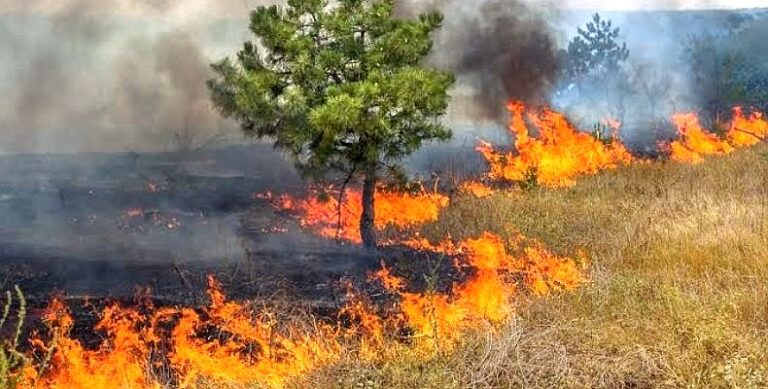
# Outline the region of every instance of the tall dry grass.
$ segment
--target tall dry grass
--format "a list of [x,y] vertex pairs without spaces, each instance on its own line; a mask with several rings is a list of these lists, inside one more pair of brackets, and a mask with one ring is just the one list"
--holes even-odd
[[412,355],[405,345],[377,363],[364,363],[352,356],[302,379],[295,387],[380,388],[459,388],[472,387],[579,388],[768,388],[768,147],[763,146],[693,166],[665,163],[643,164],[583,179],[569,190],[536,189],[512,194],[499,194],[487,199],[459,198],[436,223],[424,228],[424,235],[439,238],[449,233],[458,239],[489,231],[504,235],[518,231],[547,243],[550,247],[568,254],[578,247],[586,251],[591,261],[591,282],[576,292],[540,298],[524,298],[519,301],[518,315],[501,329],[471,333],[457,350],[427,358]]

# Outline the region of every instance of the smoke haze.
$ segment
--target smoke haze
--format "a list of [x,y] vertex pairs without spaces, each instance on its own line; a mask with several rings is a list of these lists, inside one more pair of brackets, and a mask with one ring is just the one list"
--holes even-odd
[[[204,81],[212,75],[207,64],[234,52],[248,36],[247,12],[258,5],[275,2],[267,0],[34,0],[28,1],[0,0],[0,53],[5,60],[0,65],[0,90],[5,98],[0,107],[0,153],[154,150],[174,149],[239,138],[238,127],[220,117],[210,104]],[[605,7],[599,2],[496,0],[469,1],[449,0],[411,0],[400,4],[400,13],[410,15],[436,7],[446,15],[444,28],[439,32],[430,63],[457,72],[459,79],[449,121],[503,122],[505,100],[513,98],[534,102],[548,102],[557,79],[558,51],[575,32],[575,27],[584,23],[589,14],[564,11],[562,6]],[[662,70],[676,66],[667,49],[676,45],[674,36],[687,33],[688,27],[674,26],[653,16],[630,20],[618,13],[613,16],[633,49],[632,56],[647,62],[665,63]],[[635,8],[689,8],[695,5],[682,1],[634,2]],[[725,3],[705,0],[697,6],[718,7]]]
[[[255,2],[232,1],[114,1],[86,0],[17,2],[11,0],[0,3],[0,27],[7,38],[0,43],[0,51],[7,60],[0,67],[5,82],[0,87],[6,97],[0,109],[0,125],[4,129],[0,143],[0,152],[53,152],[155,150],[206,142],[218,136],[235,136],[234,126],[222,120],[211,107],[204,81],[211,76],[208,65],[210,61],[234,49],[245,37],[245,26],[226,22],[231,17],[244,18]],[[215,14],[213,21],[205,19]]]

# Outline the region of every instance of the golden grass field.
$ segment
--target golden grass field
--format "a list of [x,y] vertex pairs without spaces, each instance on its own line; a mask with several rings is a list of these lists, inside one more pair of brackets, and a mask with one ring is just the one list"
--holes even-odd
[[768,388],[768,147],[763,146],[712,159],[696,166],[668,163],[639,164],[580,180],[574,188],[559,190],[537,189],[511,194],[499,193],[486,199],[460,198],[444,212],[439,221],[423,228],[424,236],[464,238],[488,231],[504,235],[519,231],[563,253],[572,253],[575,246],[589,254],[590,283],[576,291],[539,298],[521,296],[516,317],[498,329],[477,330],[453,351],[436,353],[428,358],[414,355],[407,346],[395,344],[376,362],[363,362],[353,354],[292,384],[298,388],[464,388],[468,387],[581,388]]

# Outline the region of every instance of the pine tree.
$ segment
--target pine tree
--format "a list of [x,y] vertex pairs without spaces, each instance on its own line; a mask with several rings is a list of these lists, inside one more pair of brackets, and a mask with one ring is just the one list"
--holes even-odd
[[225,116],[237,120],[247,134],[272,140],[275,146],[290,152],[302,172],[317,178],[333,171],[363,178],[363,210],[360,222],[361,238],[366,246],[376,246],[374,194],[383,169],[398,169],[401,160],[421,147],[425,141],[449,139],[452,133],[438,120],[447,110],[448,92],[454,81],[452,74],[424,67],[420,62],[432,49],[432,33],[442,25],[442,15],[436,12],[425,14],[414,20],[397,18],[394,14],[395,0],[288,0],[287,7],[261,6],[251,13],[250,28],[257,41],[245,43],[236,60],[225,59],[212,66],[218,77],[208,82],[214,103]]
[[611,21],[602,19],[600,15],[596,13],[584,28],[578,28],[578,34],[568,45],[566,75],[573,79],[589,76],[598,77],[618,71],[621,64],[629,58],[629,52],[626,43],[618,44],[620,31],[618,27],[614,28]]

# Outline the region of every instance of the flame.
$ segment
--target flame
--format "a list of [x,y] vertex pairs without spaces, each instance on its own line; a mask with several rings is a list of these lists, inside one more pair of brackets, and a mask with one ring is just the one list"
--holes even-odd
[[488,197],[494,194],[494,190],[488,186],[481,182],[475,181],[465,182],[461,187],[462,191],[471,195],[478,198],[483,198]]
[[144,209],[140,208],[129,208],[124,211],[124,218],[128,219],[142,217],[146,214],[145,213]]
[[132,308],[113,304],[101,310],[101,319],[93,329],[104,334],[104,341],[94,349],[87,348],[70,334],[75,322],[61,299],[53,299],[42,316],[52,335],[49,343],[36,339],[32,344],[42,351],[53,350],[50,366],[40,375],[31,366],[21,371],[22,388],[163,388],[173,382],[176,388],[193,388],[203,382],[207,385],[252,385],[275,388],[284,387],[290,380],[336,360],[344,353],[356,352],[362,358],[382,358],[391,343],[401,341],[389,335],[409,330],[415,352],[453,348],[467,331],[485,325],[496,325],[514,314],[515,296],[527,289],[536,295],[558,290],[570,290],[585,282],[585,277],[574,259],[556,256],[538,243],[519,236],[508,242],[488,232],[477,238],[456,242],[449,240],[436,245],[423,241],[418,243],[457,257],[456,266],[470,274],[465,281],[456,283],[445,293],[408,291],[409,284],[384,265],[369,277],[399,298],[390,313],[379,313],[365,295],[348,286],[347,303],[340,311],[340,315],[351,319],[351,326],[340,320],[334,324],[286,322],[268,308],[255,309],[246,304],[228,300],[216,280],[209,276],[208,286],[209,305],[199,310],[184,307],[154,308],[150,302],[141,302]]
[[[275,319],[266,312],[256,315],[244,305],[227,300],[214,279],[210,277],[208,293],[211,303],[201,314],[190,308],[177,308],[149,309],[152,313],[142,314],[138,309],[111,305],[101,312],[101,319],[93,330],[105,332],[106,340],[95,350],[88,350],[77,340],[69,336],[74,320],[59,299],[53,300],[43,316],[55,335],[51,345],[55,349],[49,370],[39,377],[33,369],[25,371],[21,388],[153,388],[166,387],[152,372],[154,355],[160,352],[163,329],[170,327],[170,350],[165,356],[177,379],[179,388],[193,387],[200,382],[226,384],[259,384],[280,388],[288,378],[301,374],[339,354],[328,327],[320,326],[305,330],[295,327],[280,329]],[[214,328],[218,335],[207,337],[200,335]]]
[[752,146],[764,140],[768,137],[768,121],[764,120],[762,112],[752,112],[749,116],[745,116],[741,107],[735,107],[733,110],[733,118],[728,131],[727,136],[730,143],[736,147],[743,147]]
[[464,257],[464,265],[457,266],[470,268],[473,273],[465,282],[454,285],[450,294],[404,292],[405,284],[403,280],[392,275],[390,270],[384,267],[373,275],[387,290],[400,296],[401,300],[400,307],[403,319],[414,332],[416,338],[429,348],[440,347],[450,347],[461,339],[461,333],[484,323],[492,324],[499,323],[514,314],[514,299],[521,286],[537,295],[544,295],[554,291],[574,289],[586,281],[582,268],[586,262],[583,255],[578,258],[579,266],[576,259],[557,256],[538,243],[519,235],[510,242],[506,242],[496,235],[487,232],[475,239],[470,239],[457,243],[447,241],[435,246],[424,240],[413,240],[408,243],[414,247]]
[[[489,175],[492,179],[516,182],[522,182],[533,179],[539,184],[549,187],[566,187],[574,185],[578,176],[595,174],[601,170],[612,169],[632,161],[632,157],[624,145],[615,137],[608,143],[604,143],[588,133],[580,132],[570,124],[563,114],[547,109],[539,111],[528,112],[526,107],[522,102],[514,101],[507,104],[512,116],[509,129],[515,140],[516,154],[497,150],[490,143],[482,142],[477,149],[485,158],[491,167]],[[526,121],[526,117],[539,130],[539,138],[531,137]]]
[[702,127],[699,122],[697,115],[693,113],[674,114],[672,120],[677,128],[680,139],[669,144],[670,155],[670,159],[677,162],[692,164],[698,164],[703,162],[703,156],[714,155],[723,155],[731,153],[734,149],[728,142],[719,138]]
[[[206,310],[206,319],[191,309],[181,309],[180,320],[172,332],[174,350],[168,358],[180,377],[180,388],[192,387],[203,378],[210,382],[242,384],[260,383],[275,387],[281,387],[287,379],[305,372],[336,354],[334,344],[325,341],[325,328],[319,327],[314,335],[292,327],[283,332],[278,329],[278,324],[269,312],[264,311],[254,317],[251,311],[239,303],[227,300],[214,278],[209,278],[209,296],[212,302]],[[228,339],[221,341],[201,339],[197,334],[209,326],[214,326],[223,334],[228,334]]]
[[64,304],[58,299],[53,299],[42,317],[55,335],[53,347],[57,351],[52,355],[51,368],[54,373],[40,378],[29,372],[26,375],[27,383],[21,387],[58,388],[66,389],[89,388],[160,388],[161,384],[148,382],[146,378],[149,356],[149,344],[144,340],[147,335],[143,316],[137,310],[129,308],[121,308],[115,305],[109,306],[102,311],[102,317],[93,330],[105,332],[108,340],[98,350],[88,350],[78,341],[68,336],[73,327],[74,321]]
[[[319,196],[317,190],[304,199],[300,199],[287,195],[280,196],[279,207],[284,210],[290,210],[299,216],[301,225],[314,231],[319,235],[326,238],[338,238],[357,243],[361,242],[359,223],[362,212],[362,193],[357,190],[347,190],[342,202],[339,215],[338,191],[329,188],[324,191],[330,195]],[[408,229],[437,219],[441,210],[449,204],[449,198],[439,193],[427,193],[423,191],[417,194],[390,192],[383,190],[377,190],[375,197],[375,210],[376,216],[375,225],[378,230],[383,230],[389,227],[395,227],[399,229]]]

